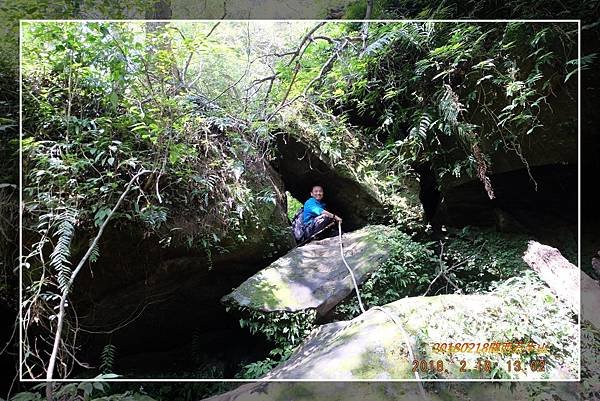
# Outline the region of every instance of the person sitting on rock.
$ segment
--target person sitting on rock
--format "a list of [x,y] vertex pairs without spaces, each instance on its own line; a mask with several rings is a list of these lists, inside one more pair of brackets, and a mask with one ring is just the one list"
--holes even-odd
[[303,220],[305,233],[304,238],[310,238],[322,231],[335,221],[342,222],[341,218],[330,212],[325,209],[326,205],[322,201],[324,194],[323,187],[316,185],[312,187],[310,195],[312,196],[304,203]]

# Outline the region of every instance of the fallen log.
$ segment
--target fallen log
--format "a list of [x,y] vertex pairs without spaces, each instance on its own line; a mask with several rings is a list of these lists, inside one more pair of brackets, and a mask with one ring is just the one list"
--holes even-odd
[[564,300],[572,307],[574,312],[580,314],[580,304],[583,308],[581,318],[590,322],[593,326],[600,328],[600,294],[600,287],[598,283],[562,256],[558,249],[531,240],[523,257],[524,260],[552,290],[558,297]]

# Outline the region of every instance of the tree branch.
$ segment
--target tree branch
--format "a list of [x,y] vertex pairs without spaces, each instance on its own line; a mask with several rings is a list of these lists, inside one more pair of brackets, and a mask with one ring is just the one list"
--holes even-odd
[[299,47],[295,50],[291,58],[288,63],[289,67],[295,59],[299,56],[301,56],[301,51],[303,48],[305,43],[309,40],[313,33],[325,24],[325,22],[320,22],[307,33],[303,38],[301,42]]
[[304,96],[306,96],[307,92],[315,83],[320,81],[330,71],[333,66],[333,64],[338,56],[340,51],[343,50],[348,43],[348,40],[344,39],[344,41],[340,43],[336,49],[335,48],[333,53],[321,69],[318,76],[311,80],[304,90]]
[[72,273],[66,286],[63,288],[60,300],[59,312],[57,318],[57,325],[52,352],[49,359],[46,377],[47,380],[52,380],[53,376],[56,359],[61,339],[62,331],[64,320],[66,299],[71,288],[77,276],[91,255],[110,220],[119,207],[131,188],[133,184],[141,175],[155,172],[151,170],[142,170],[132,177],[117,202],[100,227],[96,235],[75,269]]
[[368,21],[371,17],[372,13],[373,5],[374,0],[367,0],[367,7],[363,24],[362,31],[362,35],[363,47],[362,45],[363,52],[366,48],[368,36],[368,29],[369,21]]

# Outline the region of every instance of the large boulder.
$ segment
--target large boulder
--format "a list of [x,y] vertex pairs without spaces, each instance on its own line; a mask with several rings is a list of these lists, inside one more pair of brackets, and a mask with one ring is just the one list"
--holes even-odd
[[[351,277],[341,257],[338,237],[335,236],[296,248],[247,280],[231,293],[223,297],[222,301],[236,306],[249,308],[256,311],[265,312],[285,311],[296,312],[308,310],[316,310],[318,315],[323,315],[348,296],[354,289]],[[366,227],[350,233],[343,234],[344,254],[347,262],[352,269],[356,279],[359,284],[387,258],[388,250],[384,243],[387,227],[375,225]]]
[[[205,399],[205,401],[264,401],[287,400],[301,401],[328,400],[361,401],[365,400],[376,401],[439,401],[443,400],[468,401],[476,400],[483,401],[549,401],[548,395],[552,394],[553,400],[568,401],[580,401],[586,399],[595,399],[582,397],[584,386],[576,382],[483,382],[479,383],[469,382],[438,382],[434,385],[425,383],[426,397],[422,397],[420,391],[418,383],[410,382],[344,382],[268,382],[248,383],[226,393]],[[586,389],[585,394],[594,394]]]
[[[366,400],[375,401],[409,401],[422,400],[417,383],[381,382],[281,382],[272,381],[268,382],[247,383],[229,392],[204,399],[207,401],[266,401],[285,400],[304,401],[327,400],[362,401]],[[441,401],[446,399],[432,392],[428,394],[428,401]],[[514,397],[506,400],[514,401]]]
[[[577,379],[579,326],[572,315],[570,306],[555,298],[552,291],[533,275],[508,281],[494,293],[478,295],[465,295],[455,294],[426,297],[405,298],[386,305],[382,309],[372,309],[350,321],[335,322],[317,327],[286,361],[267,374],[264,379],[350,380],[363,379],[387,380],[392,379],[414,379],[413,359],[426,361],[426,368],[418,367],[418,373],[422,376],[434,375],[439,378],[454,379],[508,378],[515,379]],[[542,369],[537,365],[522,361],[525,370],[511,369],[509,364],[519,360],[529,343],[535,344],[528,352],[533,352],[533,359],[545,361]],[[455,351],[433,349],[435,343],[474,343]],[[487,350],[492,341],[499,345],[497,350],[476,352],[475,343]],[[489,369],[484,366],[480,359],[490,361]]]

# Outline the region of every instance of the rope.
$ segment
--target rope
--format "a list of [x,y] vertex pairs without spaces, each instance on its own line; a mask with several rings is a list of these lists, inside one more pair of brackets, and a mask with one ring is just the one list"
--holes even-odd
[[340,251],[342,259],[344,263],[350,274],[357,296],[361,313],[365,313],[366,311],[362,302],[362,301],[356,280],[353,272],[346,260],[344,255],[342,237],[341,225],[339,221],[338,220],[339,239]]
[[[414,361],[415,359],[407,332],[404,329],[401,322],[399,321],[398,317],[382,307],[378,306],[374,306],[368,310],[377,310],[382,312],[398,327],[404,338],[404,341],[408,351],[410,359]],[[338,220],[338,233],[340,248],[340,253],[344,264],[350,274],[357,297],[361,313],[365,313],[367,311],[364,307],[354,273],[345,259],[343,247],[341,225]],[[420,376],[417,370],[415,370],[414,374],[417,381],[421,396],[425,401],[429,401],[425,391],[421,382]]]
[[[388,316],[392,321],[400,330],[404,338],[404,341],[407,348],[409,354],[410,360],[415,361],[415,359],[410,342],[408,335],[404,329],[402,325],[397,316],[380,306],[375,306],[369,309],[372,310],[377,310],[382,312]],[[417,369],[414,369],[414,376],[417,381],[421,396],[425,401],[429,401],[421,382],[420,376]]]

